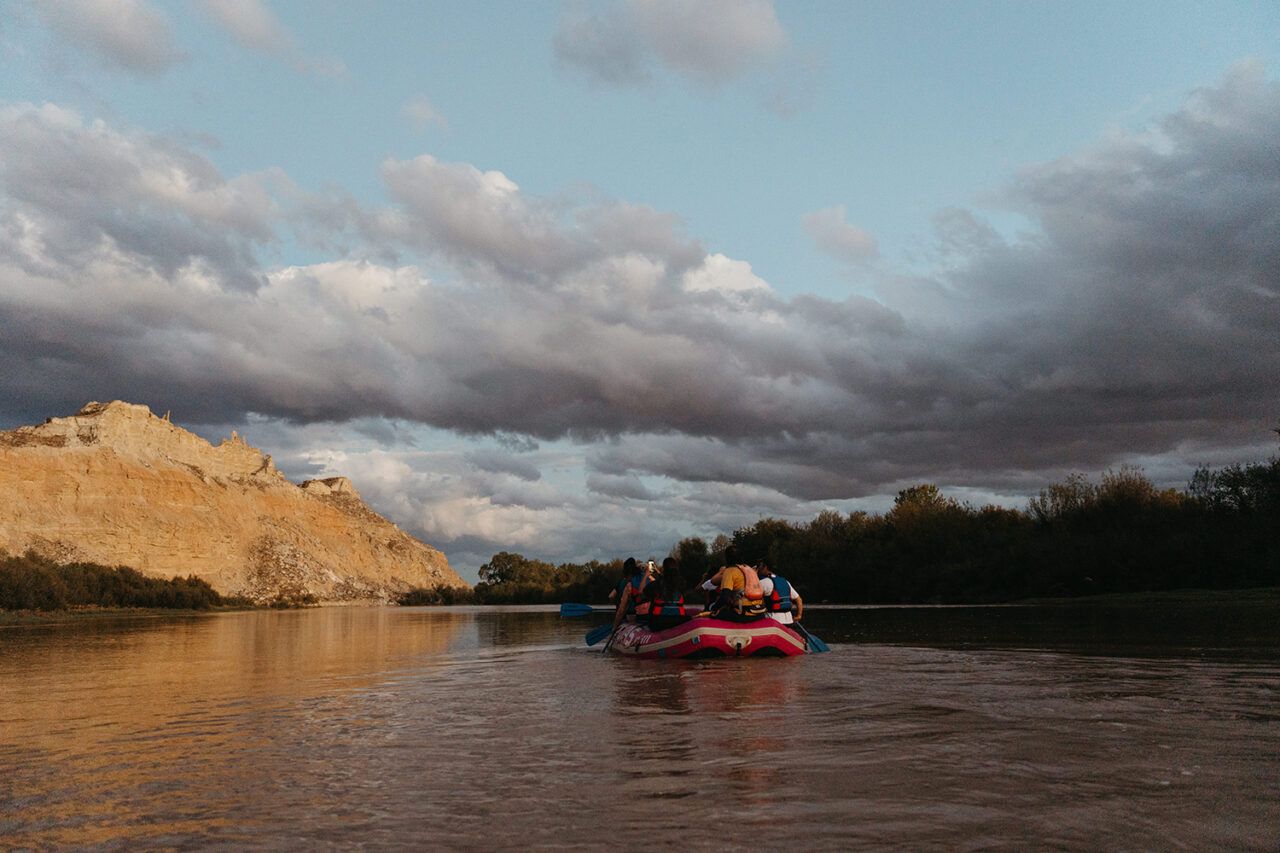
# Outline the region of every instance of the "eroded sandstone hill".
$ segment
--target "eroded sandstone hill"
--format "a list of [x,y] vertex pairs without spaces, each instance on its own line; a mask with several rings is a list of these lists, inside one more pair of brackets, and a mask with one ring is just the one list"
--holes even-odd
[[272,459],[234,434],[216,446],[137,405],[117,402],[89,404],[76,415],[0,433],[0,547],[15,555],[32,549],[51,558],[127,566],[158,576],[198,574],[222,594],[244,595],[259,601],[311,595],[322,601],[384,600],[413,587],[466,586],[439,551],[417,540],[368,508],[350,482],[344,477],[293,484],[274,468]]

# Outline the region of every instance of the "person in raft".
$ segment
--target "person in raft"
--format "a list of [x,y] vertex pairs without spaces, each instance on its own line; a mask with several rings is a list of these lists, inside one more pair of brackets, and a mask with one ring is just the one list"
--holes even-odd
[[704,589],[719,588],[719,596],[710,609],[710,615],[724,620],[744,622],[764,618],[765,610],[759,577],[755,569],[740,559],[736,546],[730,545],[725,552],[725,567],[703,585]]
[[[773,572],[771,560],[765,556],[757,567],[757,572],[760,578],[766,612],[769,617],[783,624],[791,624],[801,618],[803,602],[799,592],[785,579]],[[792,614],[793,608],[795,612],[794,619]]]
[[637,620],[645,620],[652,631],[661,631],[682,623],[688,619],[684,605],[683,585],[677,561],[674,557],[667,557],[663,562],[662,569],[649,580],[641,594],[642,601],[636,606]]
[[648,568],[642,572],[639,568],[634,558],[629,557],[624,561],[623,574],[616,587],[608,596],[610,602],[617,601],[620,608],[625,601],[627,606],[621,615],[628,616],[634,615],[636,606],[640,599],[641,593],[648,578]]
[[[635,558],[628,558],[624,563],[624,576],[615,591],[609,595],[610,599],[620,595],[613,623],[613,632],[615,632],[623,621],[637,621],[637,608],[641,603],[644,590],[656,575],[656,569],[653,561],[649,560],[643,569],[638,569]],[[636,574],[627,574],[633,570]]]

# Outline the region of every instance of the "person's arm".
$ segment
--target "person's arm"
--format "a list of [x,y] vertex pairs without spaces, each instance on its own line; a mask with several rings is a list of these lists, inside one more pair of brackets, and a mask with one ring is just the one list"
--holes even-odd
[[646,568],[639,586],[639,591],[643,593],[649,586],[654,579],[655,581],[656,573],[651,563]]
[[802,598],[793,586],[791,589],[791,596],[795,612],[794,620],[798,620],[802,617],[803,602]]
[[613,626],[615,631],[627,614],[628,604],[631,598],[631,587],[628,585],[621,597],[615,615]]

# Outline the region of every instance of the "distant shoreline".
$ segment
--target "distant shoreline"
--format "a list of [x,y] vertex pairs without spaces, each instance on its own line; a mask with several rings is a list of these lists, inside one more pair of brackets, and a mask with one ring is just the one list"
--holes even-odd
[[[1232,590],[1194,589],[1139,593],[1119,593],[1081,597],[1029,599],[999,604],[979,603],[945,605],[953,609],[994,607],[1115,608],[1155,608],[1169,605],[1230,609],[1245,607],[1280,607],[1280,586]],[[282,609],[263,606],[234,605],[200,610],[188,609],[121,607],[88,607],[49,611],[25,610],[0,610],[0,628],[70,624],[112,619],[188,618],[240,611]],[[910,603],[846,605],[863,609],[937,607],[927,602]],[[372,606],[395,607],[400,605],[370,601],[319,606]],[[811,605],[817,608],[847,606],[836,602]]]

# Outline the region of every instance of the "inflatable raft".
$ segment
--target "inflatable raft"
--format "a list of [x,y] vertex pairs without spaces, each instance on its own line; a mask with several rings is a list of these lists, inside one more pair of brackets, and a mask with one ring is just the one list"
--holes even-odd
[[803,635],[771,618],[765,618],[746,623],[729,621],[708,617],[697,617],[663,631],[651,631],[648,626],[638,623],[625,623],[619,627],[609,650],[621,654],[644,658],[689,658],[751,656],[788,656],[804,654],[810,650]]

